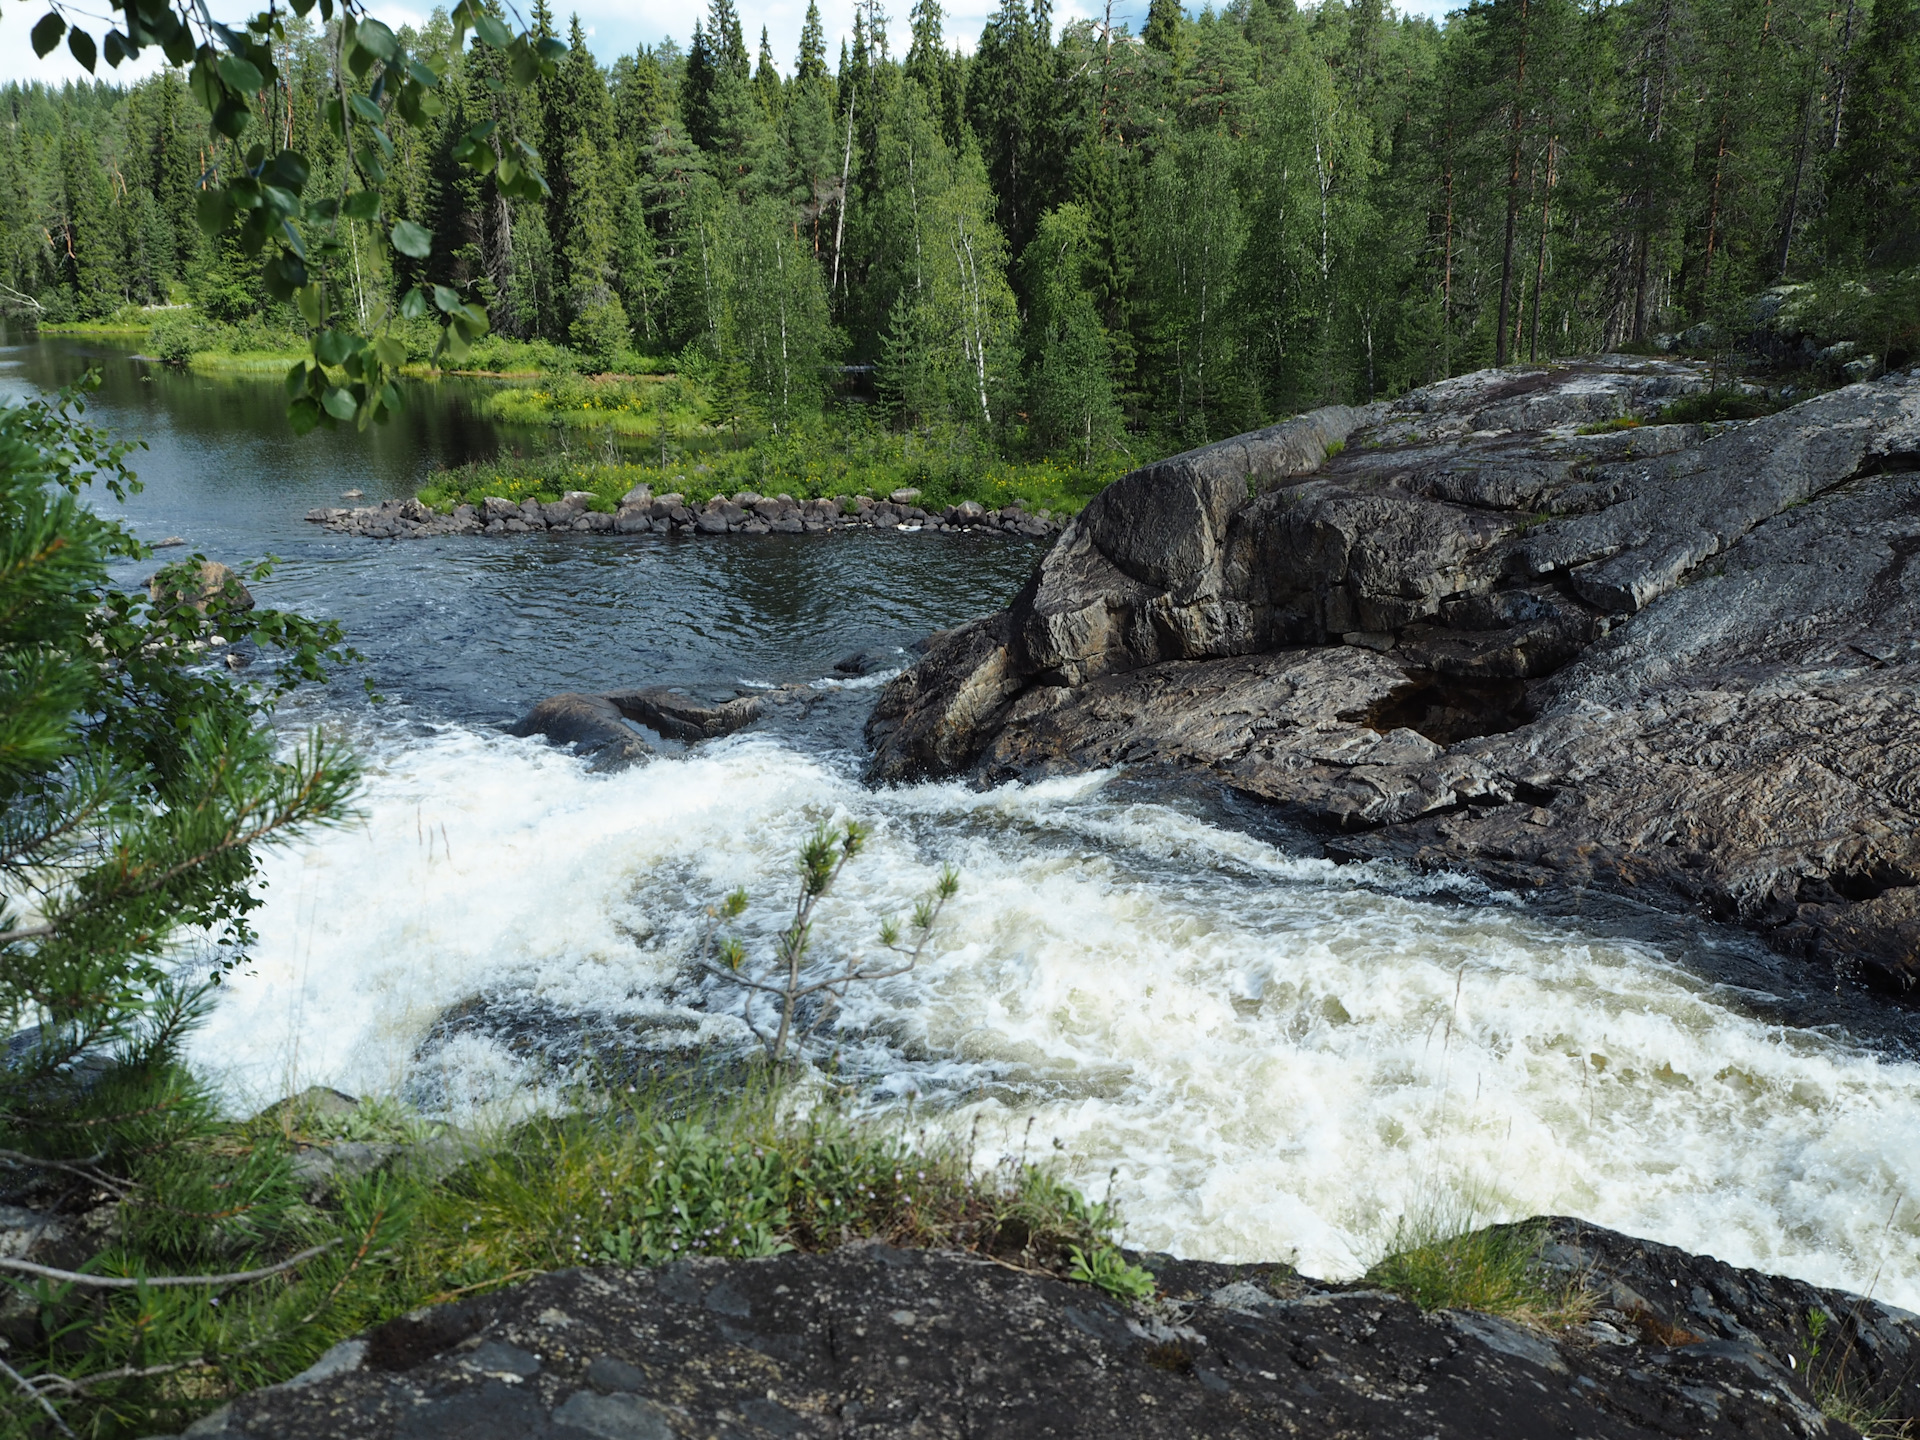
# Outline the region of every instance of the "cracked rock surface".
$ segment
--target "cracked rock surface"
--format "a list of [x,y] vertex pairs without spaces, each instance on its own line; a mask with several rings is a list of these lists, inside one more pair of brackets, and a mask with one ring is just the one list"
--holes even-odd
[[1759,420],[1721,425],[1651,424],[1673,399],[1707,388],[1705,373],[1679,362],[1610,357],[1462,376],[1365,409],[1335,407],[1133,472],[1102,492],[1071,525],[1007,610],[935,637],[924,659],[883,691],[867,727],[878,781],[967,772],[984,780],[1126,764],[1199,769],[1327,834],[1330,854],[1472,871],[1503,887],[1597,887],[1754,926],[1780,949],[1817,959],[1886,993],[1909,994],[1920,980],[1920,564],[1920,371],[1847,387]]
[[[1211,1265],[1148,1255],[1162,1294],[1144,1306],[1125,1306],[1090,1288],[956,1254],[856,1245],[825,1255],[682,1262],[662,1270],[561,1271],[483,1298],[413,1313],[337,1347],[295,1381],[245,1396],[186,1432],[210,1440],[684,1440],[694,1437],[1252,1437],[1365,1435],[1375,1440],[1498,1440],[1502,1437],[1843,1437],[1857,1432],[1824,1416],[1817,1403],[1843,1353],[1854,1398],[1898,1416],[1915,1413],[1920,1320],[1871,1302],[1736,1268],[1570,1220],[1553,1220],[1544,1263],[1583,1280],[1596,1299],[1591,1319],[1555,1332],[1480,1313],[1421,1310],[1383,1291],[1309,1281],[1282,1267]],[[1824,1316],[1823,1349],[1813,1347],[1807,1317]]]

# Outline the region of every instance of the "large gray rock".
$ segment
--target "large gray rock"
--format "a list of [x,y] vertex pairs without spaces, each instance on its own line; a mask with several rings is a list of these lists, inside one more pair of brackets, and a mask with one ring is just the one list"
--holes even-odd
[[1280,1266],[1225,1266],[1146,1256],[1162,1291],[1151,1308],[1121,1304],[1093,1289],[976,1256],[865,1245],[754,1261],[687,1260],[660,1270],[572,1270],[396,1319],[332,1350],[292,1382],[247,1394],[186,1431],[205,1440],[587,1440],[668,1440],[684,1436],[1083,1438],[1089,1440],[1367,1436],[1377,1440],[1532,1440],[1544,1436],[1797,1440],[1858,1434],[1822,1414],[1817,1394],[1842,1379],[1864,1411],[1905,1418],[1920,1405],[1920,1334],[1913,1317],[1869,1301],[1734,1267],[1569,1220],[1552,1221],[1542,1261],[1549,1274],[1592,1295],[1592,1318],[1562,1331],[1460,1309],[1424,1313],[1392,1293],[1311,1281]]
[[1333,832],[1332,852],[1474,870],[1511,886],[1604,886],[1759,926],[1782,948],[1818,956],[1880,988],[1903,993],[1920,981],[1920,574],[1920,372],[1849,387],[1743,425],[1655,425],[1579,433],[1605,420],[1645,418],[1706,379],[1680,363],[1606,357],[1597,361],[1468,375],[1363,411],[1331,410],[1130,474],[1086,507],[1005,612],[934,638],[924,659],[884,690],[869,723],[876,780],[971,771],[982,778],[1128,763],[1197,767]]

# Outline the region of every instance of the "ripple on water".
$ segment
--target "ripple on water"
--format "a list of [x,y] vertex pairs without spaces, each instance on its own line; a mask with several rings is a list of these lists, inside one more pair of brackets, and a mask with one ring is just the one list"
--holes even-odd
[[1920,1305],[1920,1206],[1888,1219],[1897,1195],[1920,1192],[1914,1066],[1864,1052],[1827,1033],[1781,1030],[1725,1008],[1717,993],[1648,946],[1582,935],[1511,904],[1435,902],[1433,891],[1475,887],[1299,858],[1169,805],[1141,803],[1095,776],[978,792],[946,783],[868,793],[842,768],[766,737],[741,738],[609,778],[537,745],[452,727],[374,744],[364,824],[272,861],[256,966],[227,985],[195,1056],[224,1075],[237,1106],[319,1080],[353,1090],[409,1089],[459,1109],[492,1105],[540,1073],[498,1028],[435,1026],[451,1010],[539,1015],[542,1026],[663,1044],[738,1037],[738,1023],[708,1010],[678,963],[701,907],[738,883],[783,906],[792,845],[818,819],[856,815],[875,824],[873,843],[820,914],[823,934],[857,949],[948,861],[963,870],[963,888],[922,971],[849,1000],[850,1055],[882,1100],[976,1130],[987,1147],[1052,1151],[1092,1191],[1113,1183],[1136,1244],[1225,1259],[1287,1259],[1322,1273],[1354,1273],[1376,1254],[1399,1216],[1468,1189],[1497,1215],[1564,1212],[1747,1264]]

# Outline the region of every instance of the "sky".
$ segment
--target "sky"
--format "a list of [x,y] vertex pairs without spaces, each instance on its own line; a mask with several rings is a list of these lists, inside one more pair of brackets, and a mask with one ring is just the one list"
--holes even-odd
[[[592,49],[603,64],[670,35],[685,48],[696,20],[705,19],[706,0],[658,0],[644,8],[617,0],[585,0],[571,6],[556,0],[555,11],[563,16],[578,12]],[[0,81],[34,79],[54,82],[87,77],[63,46],[42,61],[33,55],[28,36],[43,11],[38,3],[0,3]],[[759,30],[764,24],[780,69],[791,73],[807,0],[764,0],[764,4],[736,0],[750,50],[757,50]],[[986,20],[999,7],[995,0],[960,0],[948,9],[945,27],[948,42],[970,52]],[[828,64],[836,62],[840,40],[851,37],[854,9],[853,0],[821,0],[822,16],[829,30]],[[427,4],[390,4],[375,0],[369,10],[394,27],[422,21],[430,8]],[[105,78],[128,82],[153,71],[160,62],[156,52],[113,72],[102,61],[98,71]],[[892,0],[898,11],[888,25],[895,54],[904,54],[910,0]],[[1126,0],[1115,5],[1114,18],[1138,32],[1145,20],[1146,0]],[[1055,8],[1055,23],[1069,23],[1098,13],[1086,0],[1063,0]],[[1440,16],[1461,0],[1403,0],[1402,11]],[[215,6],[215,12],[251,13],[258,5]],[[93,26],[96,41],[103,27]]]

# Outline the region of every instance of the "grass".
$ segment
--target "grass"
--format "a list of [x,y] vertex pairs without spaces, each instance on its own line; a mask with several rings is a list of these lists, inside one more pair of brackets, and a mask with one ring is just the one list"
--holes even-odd
[[1435,1206],[1399,1221],[1387,1255],[1368,1270],[1365,1282],[1396,1293],[1425,1310],[1466,1309],[1503,1316],[1542,1328],[1557,1329],[1580,1323],[1591,1315],[1594,1303],[1580,1276],[1568,1281],[1551,1280],[1540,1261],[1548,1233],[1543,1221],[1498,1225],[1475,1225],[1478,1204],[1470,1200]]
[[[1088,467],[1048,458],[1022,460],[1002,458],[961,432],[897,432],[832,416],[794,435],[750,437],[719,432],[693,433],[671,447],[666,461],[625,459],[607,445],[578,453],[505,458],[434,473],[420,493],[422,501],[444,511],[491,496],[552,501],[571,489],[592,492],[606,509],[636,485],[648,485],[655,494],[680,493],[692,504],[745,490],[800,499],[888,494],[902,487],[921,491],[920,505],[930,510],[972,499],[993,510],[1016,502],[1029,511],[1071,515],[1137,461],[1119,453]],[[688,441],[706,443],[711,449],[675,455]]]
[[1790,403],[1762,395],[1751,395],[1737,388],[1724,387],[1677,399],[1663,408],[1655,418],[1654,424],[1698,424],[1755,419],[1779,412]]
[[1916,1429],[1914,1420],[1894,1415],[1894,1399],[1873,1399],[1869,1387],[1847,1374],[1847,1364],[1854,1348],[1851,1340],[1836,1353],[1827,1340],[1833,1318],[1823,1309],[1810,1309],[1805,1318],[1809,1337],[1806,1371],[1807,1385],[1825,1417],[1855,1429],[1867,1440],[1913,1440]]
[[720,1085],[691,1083],[578,1094],[574,1109],[466,1142],[466,1161],[444,1178],[401,1164],[304,1193],[291,1164],[303,1145],[353,1139],[391,1142],[423,1139],[433,1128],[390,1103],[330,1116],[283,1105],[248,1122],[220,1127],[156,1160],[133,1198],[117,1207],[120,1239],[88,1269],[119,1275],[246,1270],[324,1245],[315,1258],[269,1279],[212,1291],[202,1286],[98,1291],[44,1281],[27,1287],[40,1314],[41,1343],[10,1348],[8,1364],[44,1385],[75,1432],[105,1436],[175,1430],[243,1390],[288,1378],[341,1338],[413,1308],[496,1287],[537,1272],[570,1265],[655,1265],[690,1255],[745,1256],[826,1251],[859,1237],[972,1251],[1016,1268],[1081,1280],[1128,1299],[1152,1293],[1152,1277],[1119,1257],[1114,1213],[1022,1159],[980,1169],[963,1143],[849,1115],[835,1102],[756,1069]]
[[1637,417],[1625,416],[1579,426],[1576,433],[1582,435],[1592,435],[1612,433],[1640,428],[1644,422]]

